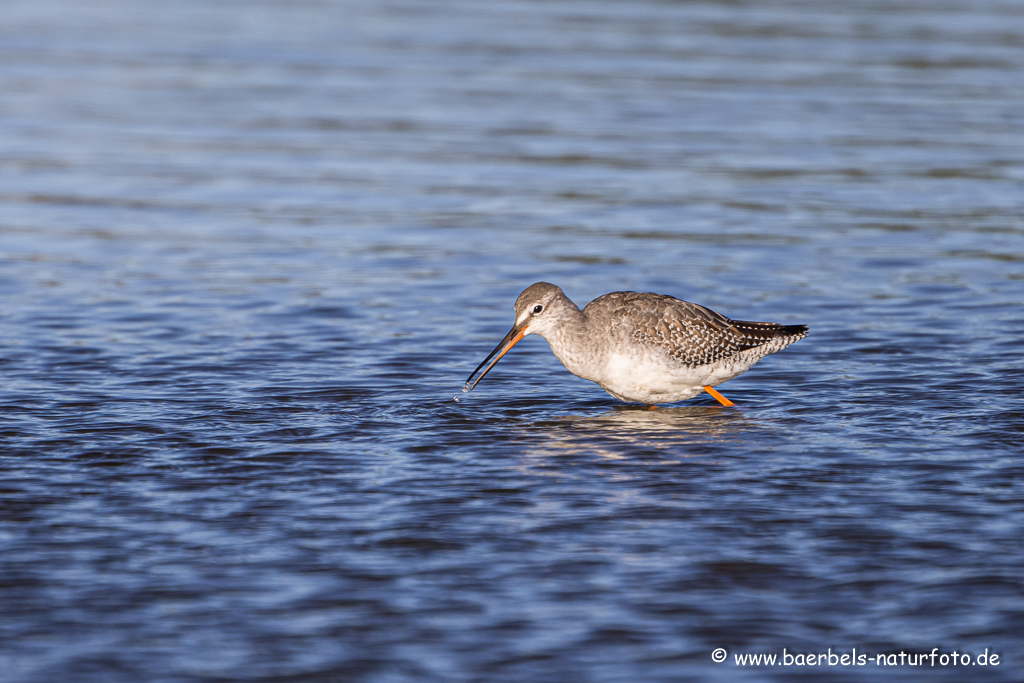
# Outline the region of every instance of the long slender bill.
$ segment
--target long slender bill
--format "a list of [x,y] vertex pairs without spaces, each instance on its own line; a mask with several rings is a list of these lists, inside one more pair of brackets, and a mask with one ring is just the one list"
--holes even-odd
[[[513,327],[509,332],[481,363],[470,375],[467,380],[463,390],[467,392],[472,390],[477,384],[511,348],[523,338],[529,326],[525,326],[521,328]],[[476,374],[495,354],[498,354],[471,385],[470,382]]]

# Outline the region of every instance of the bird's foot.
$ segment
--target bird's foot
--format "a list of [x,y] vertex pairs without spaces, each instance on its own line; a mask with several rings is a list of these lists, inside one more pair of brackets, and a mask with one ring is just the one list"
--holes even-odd
[[730,406],[734,406],[735,404],[721,394],[710,385],[704,385],[704,390],[714,397],[721,405],[729,407]]

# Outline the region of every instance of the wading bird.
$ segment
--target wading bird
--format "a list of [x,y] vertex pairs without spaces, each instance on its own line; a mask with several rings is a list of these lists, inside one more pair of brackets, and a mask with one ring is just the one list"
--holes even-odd
[[[556,357],[571,373],[594,382],[619,400],[646,403],[652,410],[656,404],[683,401],[706,391],[725,406],[735,405],[713,388],[743,373],[765,356],[783,349],[807,335],[807,326],[732,320],[705,307],[668,296],[651,293],[612,292],[592,300],[582,311],[555,285],[539,281],[524,290],[515,303],[515,323],[509,332],[468,378],[463,391],[470,391],[494,366],[525,335],[538,334],[548,342]],[[473,378],[493,356],[493,360],[473,382]]]

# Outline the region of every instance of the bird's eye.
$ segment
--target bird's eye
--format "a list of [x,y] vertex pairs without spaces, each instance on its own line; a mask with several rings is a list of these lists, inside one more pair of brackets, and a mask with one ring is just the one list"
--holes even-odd
[[542,312],[543,310],[543,306],[538,304],[533,309],[533,314],[538,314]]

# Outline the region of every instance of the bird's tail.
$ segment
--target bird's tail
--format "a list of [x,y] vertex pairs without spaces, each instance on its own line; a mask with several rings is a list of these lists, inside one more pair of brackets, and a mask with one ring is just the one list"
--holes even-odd
[[785,325],[768,322],[740,321],[732,321],[733,326],[742,336],[741,348],[746,349],[769,345],[772,350],[764,349],[768,353],[773,353],[807,336],[808,330],[807,325]]
[[743,334],[754,338],[762,338],[766,341],[774,338],[796,336],[801,337],[806,336],[808,329],[807,325],[784,325],[776,323],[766,322],[740,321],[732,321],[733,325]]

